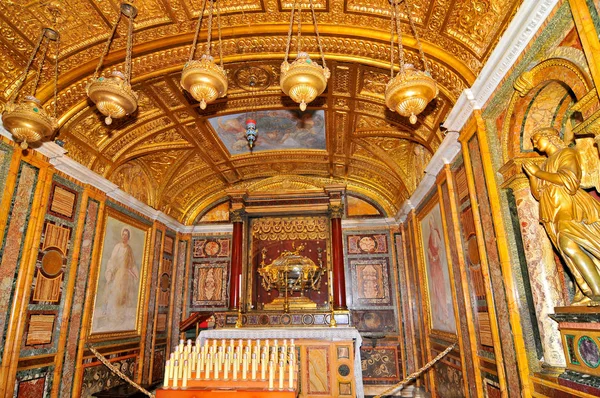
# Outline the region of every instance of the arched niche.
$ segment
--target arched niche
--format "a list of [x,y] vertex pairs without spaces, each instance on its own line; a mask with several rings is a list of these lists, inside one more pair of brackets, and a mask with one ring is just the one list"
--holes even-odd
[[570,132],[571,126],[568,119],[571,115],[570,108],[590,91],[592,84],[590,76],[574,62],[563,58],[550,58],[538,64],[517,78],[514,84],[515,90],[507,108],[505,118],[502,127],[501,134],[504,163],[516,158],[533,156],[533,150],[530,139],[534,130],[544,127],[553,127],[564,134]]

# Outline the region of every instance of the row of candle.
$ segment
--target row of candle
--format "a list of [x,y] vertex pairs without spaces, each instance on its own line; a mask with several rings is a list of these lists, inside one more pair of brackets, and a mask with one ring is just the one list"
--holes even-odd
[[296,354],[294,340],[290,340],[290,346],[285,339],[280,347],[275,339],[272,346],[267,338],[262,345],[261,340],[247,340],[244,347],[244,340],[239,339],[236,347],[232,338],[227,345],[223,338],[219,346],[218,340],[206,341],[201,345],[188,340],[187,345],[181,340],[175,351],[171,355],[165,366],[164,387],[179,388],[188,388],[188,380],[231,380],[237,381],[240,372],[242,380],[248,380],[248,372],[250,372],[250,380],[258,380],[257,375],[260,366],[260,380],[266,381],[268,372],[268,389],[274,389],[275,375],[275,369],[278,369],[278,390],[284,390],[284,377],[287,373],[288,389],[293,389],[294,385],[295,358]]

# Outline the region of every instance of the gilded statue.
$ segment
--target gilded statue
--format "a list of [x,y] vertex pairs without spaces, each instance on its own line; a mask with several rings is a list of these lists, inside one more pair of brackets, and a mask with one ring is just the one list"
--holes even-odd
[[583,179],[591,174],[583,167],[590,167],[590,163],[582,159],[582,152],[565,144],[553,128],[543,128],[535,132],[532,137],[533,147],[547,155],[547,159],[539,166],[533,161],[526,162],[522,167],[529,178],[532,194],[539,203],[540,221],[572,274],[576,282],[576,292],[572,305],[585,305],[600,304],[600,202],[581,188],[585,185]]

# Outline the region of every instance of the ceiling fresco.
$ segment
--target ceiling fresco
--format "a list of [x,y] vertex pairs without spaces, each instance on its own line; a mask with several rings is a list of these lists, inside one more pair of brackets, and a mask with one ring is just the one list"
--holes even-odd
[[[412,0],[414,18],[432,74],[440,86],[440,94],[420,116],[416,126],[386,108],[383,95],[390,73],[390,17],[388,0],[315,0],[317,18],[327,62],[332,74],[325,92],[308,106],[307,117],[296,110],[298,106],[280,92],[279,68],[284,56],[292,0],[222,0],[223,58],[229,81],[228,95],[203,110],[179,85],[180,72],[188,57],[201,0],[137,0],[138,16],[135,21],[132,82],[141,99],[136,114],[105,127],[103,119],[86,97],[85,88],[97,64],[120,7],[117,0],[61,0],[58,107],[60,128],[58,137],[64,142],[69,156],[119,185],[122,189],[150,205],[188,224],[225,196],[228,189],[306,189],[334,182],[347,184],[349,190],[377,202],[391,216],[412,193],[423,176],[425,166],[443,139],[438,127],[462,91],[473,82],[521,1],[511,0]],[[33,48],[41,27],[50,24],[51,15],[43,1],[0,1],[0,63],[0,108],[8,100]],[[253,154],[239,143],[235,133],[248,108],[258,111],[259,140]],[[105,62],[104,74],[123,69],[126,28],[121,25]],[[38,96],[47,108],[52,106],[51,66],[45,66]],[[420,65],[415,38],[407,33],[403,40],[406,61]],[[316,56],[317,43],[306,13],[303,34],[306,48]],[[402,15],[403,32],[410,32],[406,15]],[[249,90],[250,80],[258,81],[260,90]],[[201,31],[200,40],[206,40],[206,24]],[[27,80],[25,90],[34,80]]]
[[254,118],[260,122],[260,130],[255,143],[254,151],[281,150],[304,150],[308,149],[321,150],[326,150],[325,119],[324,110],[309,110],[302,112],[298,110],[289,110],[255,111],[251,109],[247,112],[219,116],[208,119],[210,125],[231,155],[244,154],[249,152],[248,143],[244,136],[246,118]]

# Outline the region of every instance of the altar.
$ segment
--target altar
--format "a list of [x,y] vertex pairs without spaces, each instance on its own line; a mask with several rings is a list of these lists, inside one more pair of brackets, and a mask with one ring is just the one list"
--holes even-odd
[[202,331],[198,338],[200,344],[209,339],[213,340],[228,339],[277,340],[281,343],[285,339],[289,342],[293,338],[300,351],[299,388],[299,397],[345,397],[364,397],[360,356],[361,336],[355,328],[304,328],[296,329],[286,328],[254,328],[218,329]]

